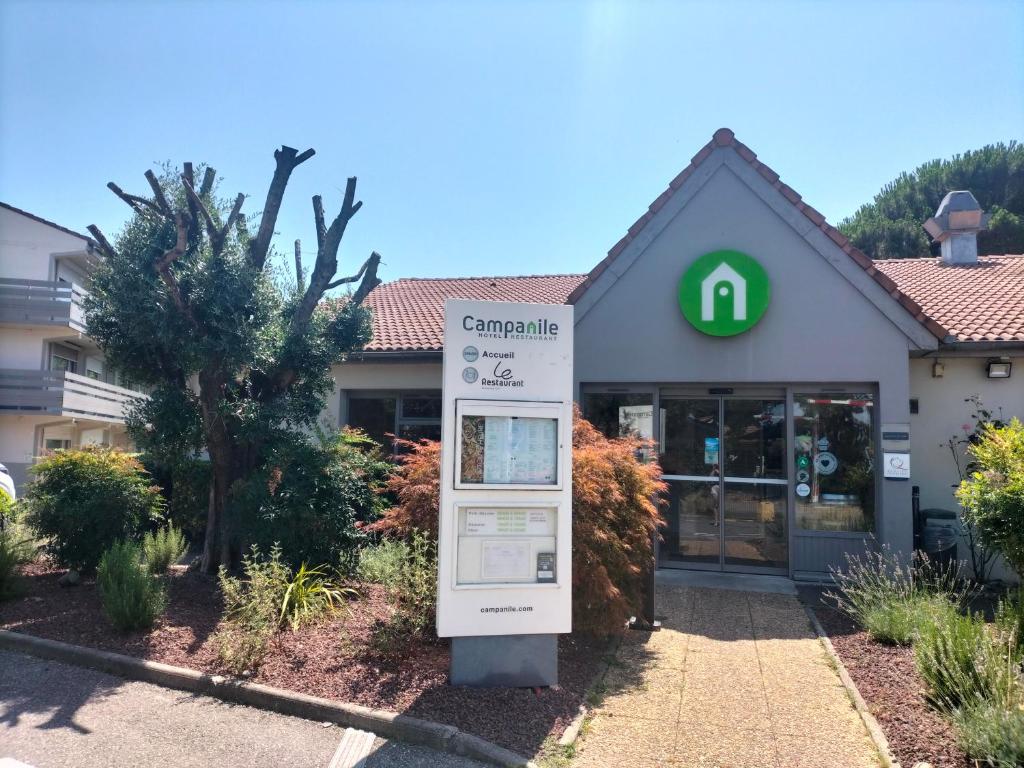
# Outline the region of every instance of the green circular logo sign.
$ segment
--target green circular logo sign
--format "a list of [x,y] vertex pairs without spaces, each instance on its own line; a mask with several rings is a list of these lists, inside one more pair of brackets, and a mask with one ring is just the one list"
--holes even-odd
[[769,304],[771,291],[769,278],[763,267],[751,257],[741,252],[732,250],[721,250],[702,255],[686,270],[679,284],[679,302],[683,315],[698,331],[713,336],[730,336],[742,333],[753,327],[763,316]]

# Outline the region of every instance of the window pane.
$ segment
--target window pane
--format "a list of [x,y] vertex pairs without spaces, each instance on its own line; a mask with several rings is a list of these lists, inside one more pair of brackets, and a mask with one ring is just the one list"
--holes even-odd
[[724,438],[725,442],[724,473],[726,477],[785,479],[785,406],[782,400],[728,400],[724,401]]
[[437,395],[403,395],[402,400],[402,418],[441,419],[441,396]]
[[665,561],[718,564],[720,555],[720,538],[719,507],[720,484],[716,482],[668,480],[667,504],[664,508],[666,527],[661,530],[660,559]]
[[719,476],[720,457],[719,444],[719,401],[715,399],[663,399],[661,409],[664,440],[661,457],[661,465],[665,474],[715,477]]
[[400,426],[399,435],[402,439],[415,442],[424,439],[436,441],[440,441],[441,437],[441,424],[404,424]]
[[796,517],[798,527],[809,530],[868,532],[874,530],[875,490],[873,431],[873,398],[869,395],[810,395],[794,395],[794,406]]
[[653,439],[653,395],[640,393],[627,394],[605,393],[590,393],[583,396],[583,415],[590,423],[607,437],[616,438],[629,435],[648,440]]
[[778,484],[746,483],[733,483],[725,481],[724,514],[724,560],[726,565],[786,568],[788,561],[786,523],[786,486]]
[[382,445],[388,444],[385,434],[391,434],[395,432],[396,398],[392,397],[356,398],[350,396],[349,403],[348,423],[350,427],[361,429],[370,437]]

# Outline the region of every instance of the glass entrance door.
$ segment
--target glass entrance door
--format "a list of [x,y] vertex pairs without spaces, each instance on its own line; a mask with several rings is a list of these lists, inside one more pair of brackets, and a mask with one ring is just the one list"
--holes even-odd
[[661,397],[662,438],[661,457],[664,481],[669,485],[666,513],[667,522],[659,559],[661,565],[719,570],[787,573],[788,560],[785,400],[776,398],[698,397]]

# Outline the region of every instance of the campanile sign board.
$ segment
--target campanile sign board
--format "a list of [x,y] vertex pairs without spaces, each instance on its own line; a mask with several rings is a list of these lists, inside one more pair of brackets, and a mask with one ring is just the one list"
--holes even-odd
[[[438,635],[442,637],[496,639],[492,645],[473,643],[474,659],[490,646],[508,656],[511,645],[497,641],[510,636],[551,636],[571,631],[571,471],[573,307],[564,305],[450,300],[446,302],[443,369],[442,474],[439,531]],[[453,641],[453,671],[460,646]]]

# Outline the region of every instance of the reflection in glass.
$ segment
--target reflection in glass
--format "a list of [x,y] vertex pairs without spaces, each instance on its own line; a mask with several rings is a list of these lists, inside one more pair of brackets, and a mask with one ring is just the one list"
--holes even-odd
[[720,530],[718,517],[720,486],[718,482],[666,480],[669,487],[667,503],[663,513],[666,519],[666,527],[662,529],[663,541],[660,550],[660,559],[686,563],[699,563],[718,564],[720,556]]
[[350,395],[348,406],[348,425],[362,430],[377,443],[384,445],[386,441],[386,435],[394,433],[397,398],[393,397],[356,397]]
[[719,401],[715,399],[664,399],[662,403],[661,411],[664,439],[660,460],[664,474],[715,477],[719,475],[720,448],[719,419]]
[[781,484],[737,483],[726,481],[723,509],[724,527],[724,565],[785,568],[788,560],[786,522],[786,486]]
[[638,437],[645,440],[653,440],[653,395],[649,393],[586,393],[583,398],[583,415],[596,429],[609,438],[617,438],[627,436]]
[[786,475],[785,468],[785,404],[783,400],[725,399],[724,404],[724,421],[723,426],[725,446],[724,473],[726,477],[784,479]]
[[854,532],[866,532],[874,530],[875,488],[873,430],[873,397],[865,394],[802,394],[794,396],[794,418],[796,510],[797,526],[803,529]]

